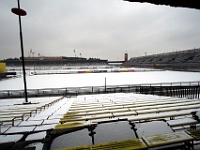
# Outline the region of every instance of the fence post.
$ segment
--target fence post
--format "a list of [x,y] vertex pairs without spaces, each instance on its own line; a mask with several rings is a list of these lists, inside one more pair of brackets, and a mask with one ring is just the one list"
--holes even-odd
[[107,90],[106,89],[106,76],[105,79],[105,94]]
[[200,92],[199,81],[198,83],[198,87],[197,98],[199,99]]
[[66,87],[65,94],[66,96],[67,94],[67,89]]

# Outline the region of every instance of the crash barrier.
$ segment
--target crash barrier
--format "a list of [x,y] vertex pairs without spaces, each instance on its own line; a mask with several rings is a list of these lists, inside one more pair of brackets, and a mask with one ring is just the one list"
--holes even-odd
[[[30,97],[52,96],[64,95],[65,96],[77,95],[86,94],[97,94],[108,93],[129,92],[141,94],[147,94],[163,96],[179,97],[182,98],[184,97],[194,99],[199,99],[200,97],[200,81],[195,81],[191,82],[176,82],[164,83],[144,84],[140,84],[120,85],[111,85],[97,86],[77,87],[54,88],[36,89],[27,89],[27,95]],[[1,90],[0,93],[0,98],[15,98],[24,97],[24,90]]]

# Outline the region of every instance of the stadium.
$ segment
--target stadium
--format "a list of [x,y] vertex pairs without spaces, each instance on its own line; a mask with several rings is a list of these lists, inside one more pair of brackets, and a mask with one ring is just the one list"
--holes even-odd
[[[58,56],[40,56],[36,57],[32,56],[24,57],[22,52],[22,57],[13,59],[11,58],[0,61],[0,150],[7,150],[114,150],[112,149],[120,150],[124,149],[129,150],[142,150],[181,149],[179,150],[192,149],[196,150],[200,149],[200,48],[179,51],[134,57],[128,58],[128,53],[125,53],[124,60],[118,61],[114,61],[102,60],[98,58],[93,58]],[[141,0],[137,1],[142,3],[146,2],[158,5],[168,5],[174,7],[180,7],[196,9],[200,9],[200,3],[194,0],[168,1]],[[16,14],[20,13],[19,9],[15,8],[11,11]],[[23,10],[19,16],[27,13]],[[123,1],[136,2],[133,0],[125,0]],[[22,32],[20,32],[20,37],[22,40]]]
[[[124,148],[129,149],[193,149],[198,149],[200,145],[198,141],[199,137],[199,115],[200,103],[199,99],[200,91],[199,59],[199,49],[168,53],[131,58],[119,66],[109,66],[109,64],[95,63],[95,68],[74,68],[70,65],[72,73],[65,69],[59,70],[49,69],[45,70],[37,69],[34,70],[35,74],[29,74],[30,70],[26,70],[28,87],[27,92],[29,104],[23,104],[25,94],[23,88],[22,80],[20,72],[16,72],[16,76],[3,79],[0,84],[1,112],[1,135],[0,145],[1,149],[24,149],[22,148],[42,149],[46,150],[51,149],[116,149]],[[4,72],[14,68],[13,65],[4,67]],[[153,77],[162,77],[162,79],[152,78]],[[74,84],[75,79],[80,82]],[[99,72],[95,72],[96,68],[97,71],[99,67]],[[53,78],[54,82],[49,83]],[[28,63],[27,67],[32,66]],[[116,81],[117,77],[121,80]],[[16,65],[16,69],[20,66]],[[183,68],[187,65],[187,69]]]

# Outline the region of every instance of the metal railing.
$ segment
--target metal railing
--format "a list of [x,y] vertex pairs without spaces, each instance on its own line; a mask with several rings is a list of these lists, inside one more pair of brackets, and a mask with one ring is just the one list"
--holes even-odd
[[[170,82],[162,83],[140,84],[120,85],[113,85],[97,86],[77,87],[54,88],[34,89],[27,89],[27,93],[28,97],[32,97],[51,96],[56,96],[60,95],[69,96],[73,95],[94,94],[109,93],[126,92],[130,92],[134,93],[147,94],[165,96],[180,97],[195,98],[199,99],[200,91],[200,81],[194,81],[192,82]],[[17,98],[24,97],[24,90],[4,90],[0,91],[0,98]]]

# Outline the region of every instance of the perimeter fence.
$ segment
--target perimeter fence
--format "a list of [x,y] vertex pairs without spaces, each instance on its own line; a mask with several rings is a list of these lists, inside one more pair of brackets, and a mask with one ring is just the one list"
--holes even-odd
[[[184,97],[194,99],[200,99],[200,81],[195,81],[193,82],[174,82],[146,84],[140,84],[120,85],[111,85],[97,86],[77,87],[54,88],[34,89],[27,89],[27,93],[28,97],[32,97],[53,96],[61,96],[59,95],[68,96],[73,96],[89,94],[94,94],[115,93],[121,92],[126,93],[130,93],[147,94],[163,96],[179,97],[183,98]],[[24,97],[24,90],[1,90],[0,93],[0,97],[1,99],[6,98],[19,98]]]

